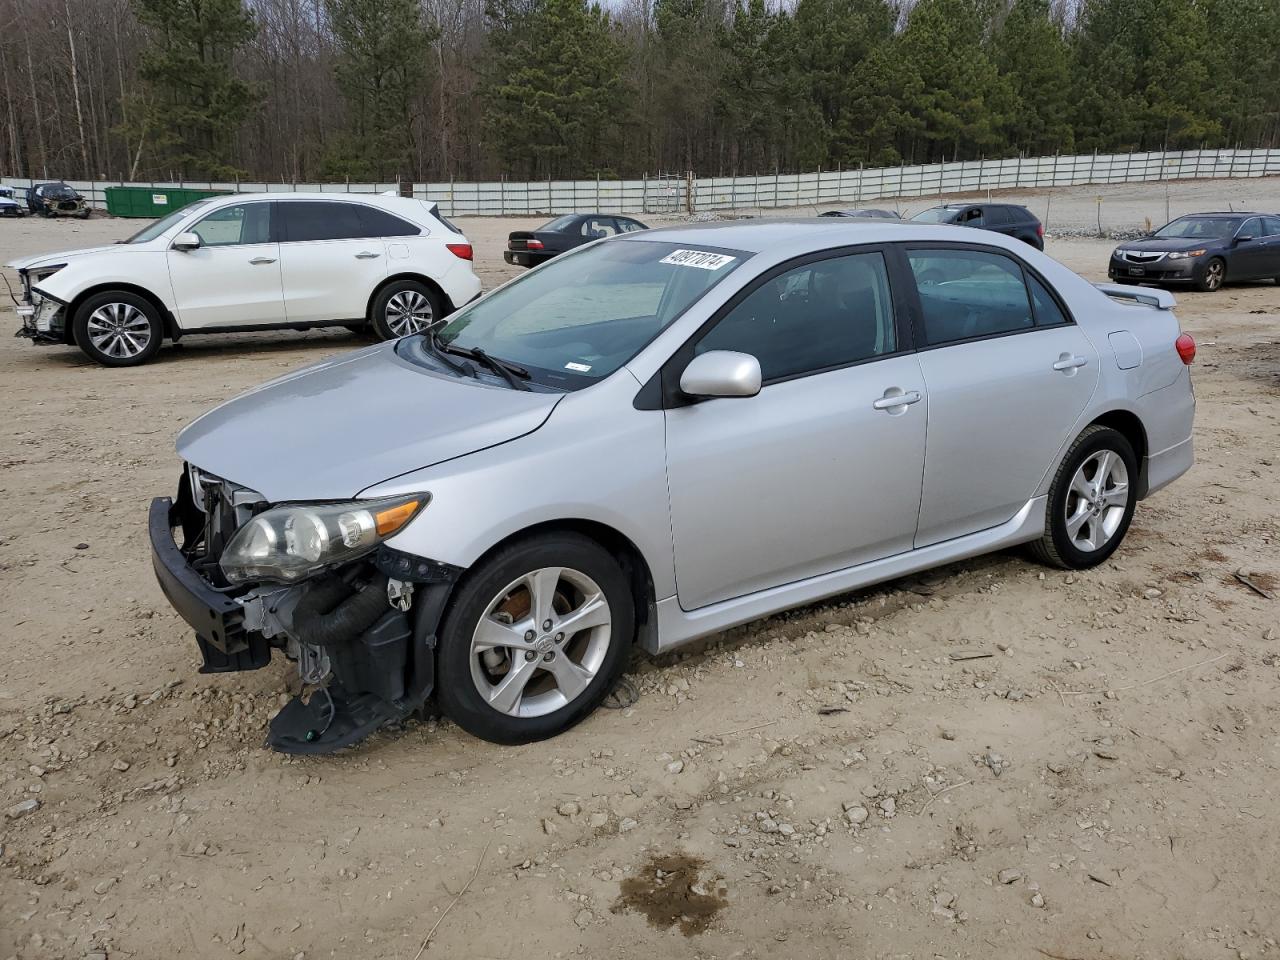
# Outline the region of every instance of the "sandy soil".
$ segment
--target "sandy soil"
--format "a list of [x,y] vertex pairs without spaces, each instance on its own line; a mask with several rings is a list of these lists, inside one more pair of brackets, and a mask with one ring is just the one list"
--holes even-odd
[[[138,371],[102,370],[71,350],[0,339],[0,378],[9,407],[0,436],[0,811],[0,958],[164,957],[775,958],[837,957],[1240,958],[1275,954],[1277,921],[1280,607],[1234,578],[1241,567],[1265,590],[1280,580],[1280,286],[1259,285],[1181,296],[1180,320],[1199,340],[1197,464],[1190,476],[1140,506],[1124,548],[1104,567],[1074,576],[1042,569],[1016,553],[997,554],[741,628],[684,657],[635,661],[629,674],[642,694],[630,709],[604,710],[561,739],[515,750],[478,742],[447,723],[415,723],[332,759],[289,760],[262,749],[264,726],[295,679],[282,661],[259,673],[200,677],[194,644],[151,577],[144,521],[148,499],[175,487],[174,433],[203,409],[277,373],[357,346],[360,339],[333,333],[194,338]],[[0,257],[111,240],[134,224],[27,220],[0,224]],[[507,275],[499,250],[512,221],[466,221],[487,285]],[[1052,241],[1049,252],[1093,279],[1103,279],[1108,243]],[[1207,206],[1276,196],[1277,181],[1195,186]],[[1052,202],[1087,224],[1096,191],[1087,187]],[[1136,205],[1163,209],[1163,187]]]

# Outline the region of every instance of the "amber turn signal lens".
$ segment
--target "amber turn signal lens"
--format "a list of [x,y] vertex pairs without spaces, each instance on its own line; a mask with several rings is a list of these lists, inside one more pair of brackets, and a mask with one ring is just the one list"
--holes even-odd
[[418,500],[414,500],[378,512],[374,515],[377,535],[384,537],[390,535],[398,530],[415,515],[422,502]]

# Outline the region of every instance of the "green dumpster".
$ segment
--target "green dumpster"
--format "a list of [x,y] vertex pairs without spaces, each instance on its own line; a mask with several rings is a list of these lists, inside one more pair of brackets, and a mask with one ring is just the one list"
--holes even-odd
[[209,197],[223,195],[231,191],[165,187],[136,187],[114,186],[105,189],[107,212],[113,216],[131,218],[157,218],[185,206],[193,201]]

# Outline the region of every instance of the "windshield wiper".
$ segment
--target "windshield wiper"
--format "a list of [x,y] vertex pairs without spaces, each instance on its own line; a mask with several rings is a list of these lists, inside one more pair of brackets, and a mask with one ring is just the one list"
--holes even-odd
[[449,357],[445,347],[439,342],[436,330],[438,325],[432,325],[423,331],[424,343],[433,356],[449,369],[459,375],[469,375],[475,378],[475,372],[473,368],[469,369],[453,360]]
[[529,386],[521,381],[531,379],[531,373],[524,368],[492,356],[479,347],[465,348],[451,345],[444,348],[450,352],[470,358],[482,364],[499,375],[514,389],[526,391],[530,390]]

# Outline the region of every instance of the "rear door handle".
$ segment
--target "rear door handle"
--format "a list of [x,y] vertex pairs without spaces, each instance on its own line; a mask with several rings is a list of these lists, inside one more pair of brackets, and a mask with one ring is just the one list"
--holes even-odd
[[379,257],[380,253],[369,251],[362,251],[354,255],[358,259],[374,259]]
[[276,258],[259,257],[255,257],[248,262],[252,265],[262,265],[271,264],[276,262]]
[[1082,357],[1064,354],[1053,365],[1054,371],[1067,371],[1085,366],[1088,362],[1087,357]]
[[[873,402],[872,407],[876,410],[890,410],[919,402],[922,398],[921,392],[915,391],[891,393],[887,390],[885,395]],[[899,388],[890,388],[891,391]]]

